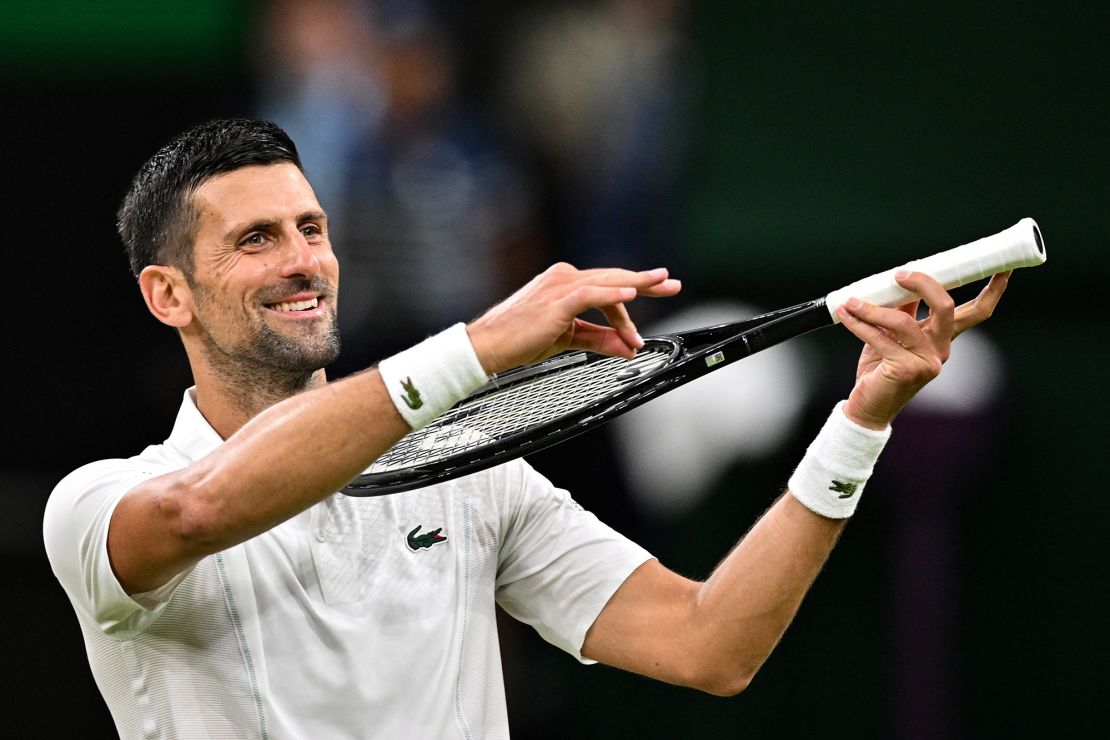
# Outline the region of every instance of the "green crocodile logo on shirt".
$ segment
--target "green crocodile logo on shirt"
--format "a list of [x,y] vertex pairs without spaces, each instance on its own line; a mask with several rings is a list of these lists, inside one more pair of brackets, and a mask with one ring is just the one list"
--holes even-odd
[[400,382],[406,394],[401,397],[405,404],[411,409],[415,410],[423,407],[423,402],[420,393],[415,387],[410,376]]
[[843,499],[849,498],[856,493],[858,486],[856,483],[844,482],[833,480],[831,484],[834,484],[827,489],[833,491],[839,494],[838,498]]
[[423,534],[417,535],[423,525],[419,525],[408,533],[407,539],[408,545],[413,552],[423,548],[429,548],[438,543],[447,541],[447,536],[439,534],[442,530],[441,527]]

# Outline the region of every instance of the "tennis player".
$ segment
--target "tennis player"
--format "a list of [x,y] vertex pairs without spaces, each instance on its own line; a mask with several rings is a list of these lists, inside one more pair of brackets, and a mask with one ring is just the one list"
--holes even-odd
[[[140,168],[118,214],[120,232],[148,310],[180,335],[194,376],[168,438],[133,457],[92,462],[62,479],[48,502],[43,530],[49,559],[78,616],[93,674],[123,738],[504,738],[508,731],[495,620],[495,602],[570,655],[726,696],[743,691],[782,635],[852,512],[899,409],[940,370],[955,335],[989,316],[1006,286],[1005,276],[993,279],[978,299],[957,309],[940,284],[920,273],[898,279],[928,304],[929,316],[853,302],[839,312],[844,325],[866,343],[853,392],[833,412],[778,500],[703,584],[679,576],[595,518],[521,460],[426,489],[378,498],[351,498],[335,493],[411,429],[422,425],[498,372],[572,348],[631,357],[642,342],[625,308],[636,296],[671,297],[682,287],[664,270],[579,269],[557,264],[470,325],[459,324],[361,373],[329,384],[324,369],[340,351],[336,320],[339,268],[328,238],[327,219],[302,171],[294,143],[272,123],[226,119],[193,128],[165,146]],[[608,327],[576,318],[588,308],[601,308]]]

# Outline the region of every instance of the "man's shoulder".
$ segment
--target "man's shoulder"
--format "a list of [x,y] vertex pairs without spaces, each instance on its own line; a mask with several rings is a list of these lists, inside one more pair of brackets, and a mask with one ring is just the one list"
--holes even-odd
[[74,511],[80,503],[88,503],[88,499],[110,498],[132,487],[143,480],[167,473],[189,464],[180,453],[176,453],[166,445],[152,445],[137,455],[127,458],[114,458],[97,460],[78,467],[60,480],[54,488],[47,501],[45,521],[47,525],[61,513]]
[[137,457],[125,458],[104,459],[91,462],[79,467],[68,474],[56,485],[53,496],[60,492],[83,488],[110,479],[139,474],[153,467],[143,462]]
[[150,445],[139,454],[126,458],[111,458],[94,461],[81,466],[71,472],[62,479],[55,488],[55,493],[60,489],[80,488],[91,484],[94,485],[107,479],[135,476],[156,476],[186,466],[190,461],[183,455],[166,444]]

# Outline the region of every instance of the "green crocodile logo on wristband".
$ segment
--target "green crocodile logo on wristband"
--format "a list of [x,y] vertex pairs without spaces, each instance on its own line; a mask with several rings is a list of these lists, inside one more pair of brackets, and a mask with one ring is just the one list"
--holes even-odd
[[858,484],[833,480],[831,484],[834,484],[827,489],[833,491],[839,494],[838,498],[843,499],[849,498],[855,494],[858,488]]
[[411,376],[400,382],[406,394],[401,397],[408,407],[413,410],[419,409],[424,405],[420,393],[415,387],[411,380]]

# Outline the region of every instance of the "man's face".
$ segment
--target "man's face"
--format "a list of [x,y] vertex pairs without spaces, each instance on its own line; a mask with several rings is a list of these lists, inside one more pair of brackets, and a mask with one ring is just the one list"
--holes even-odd
[[294,164],[280,164],[246,167],[208,179],[195,191],[193,204],[199,214],[194,251],[194,272],[190,285],[194,301],[194,324],[190,330],[196,331],[213,361],[264,370],[310,373],[332,362],[338,356],[339,346],[336,299],[339,267],[328,240],[326,218],[307,180]]

